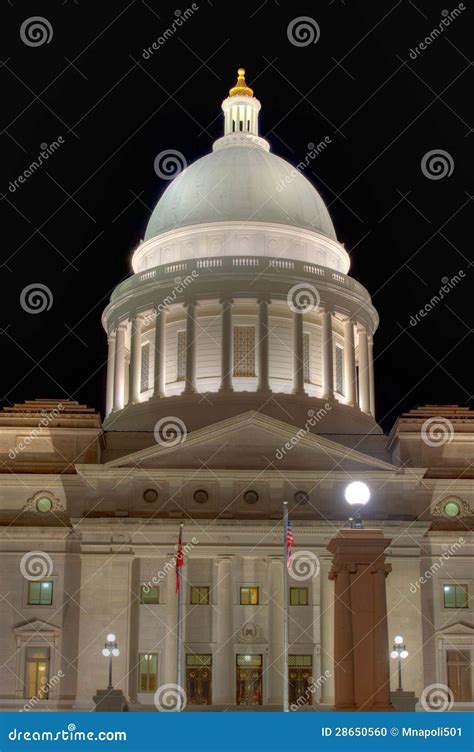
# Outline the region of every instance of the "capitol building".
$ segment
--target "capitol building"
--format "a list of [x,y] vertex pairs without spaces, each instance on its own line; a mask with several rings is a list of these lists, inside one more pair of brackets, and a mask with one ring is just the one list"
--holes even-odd
[[[311,152],[296,168],[275,154],[259,132],[259,103],[240,68],[237,82],[222,103],[223,132],[206,155],[179,171],[160,197],[132,259],[132,274],[115,288],[101,318],[108,344],[107,377],[104,418],[94,409],[66,399],[33,399],[0,410],[0,663],[0,710],[92,710],[97,691],[107,686],[109,659],[101,654],[108,635],[113,633],[120,654],[112,656],[113,686],[122,692],[129,711],[156,711],[159,689],[177,683],[177,637],[176,549],[181,521],[185,548],[182,575],[182,680],[187,710],[282,709],[284,681],[288,680],[290,704],[304,710],[331,710],[335,705],[335,643],[345,638],[335,620],[337,607],[330,541],[350,525],[351,510],[343,495],[349,482],[362,481],[371,491],[362,513],[365,529],[377,529],[385,539],[386,655],[391,693],[399,688],[398,661],[390,658],[395,636],[401,635],[409,655],[402,662],[403,690],[419,700],[428,686],[441,685],[447,692],[452,710],[473,709],[474,595],[474,413],[469,408],[443,404],[419,406],[399,416],[388,436],[376,423],[374,390],[390,389],[390,383],[374,383],[374,345],[379,319],[368,290],[350,275],[350,255],[338,237],[323,199],[305,175]],[[288,502],[296,559],[304,551],[307,567],[289,569],[288,666],[283,665],[284,575],[282,501]],[[373,710],[372,704],[358,705],[355,691],[354,710]]]

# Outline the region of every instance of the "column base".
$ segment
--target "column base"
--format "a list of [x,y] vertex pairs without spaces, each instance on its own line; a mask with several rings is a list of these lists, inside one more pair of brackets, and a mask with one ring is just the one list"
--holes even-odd
[[218,391],[218,393],[233,393],[234,391],[234,390],[233,386],[221,386]]
[[304,388],[298,388],[300,387],[296,388],[293,388],[292,390],[292,394],[298,396],[307,396],[307,394]]
[[335,712],[356,712],[358,711],[358,707],[354,704],[336,704],[333,708],[334,713]]
[[272,392],[269,386],[261,386],[263,387],[258,386],[256,392],[262,394],[271,394]]
[[188,395],[188,394],[192,395],[197,394],[197,390],[195,387],[191,386],[189,387],[185,387],[184,391],[183,389],[183,394]]

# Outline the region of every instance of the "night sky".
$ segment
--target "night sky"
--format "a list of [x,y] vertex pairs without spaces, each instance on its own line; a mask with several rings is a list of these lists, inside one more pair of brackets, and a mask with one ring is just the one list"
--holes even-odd
[[[351,255],[351,274],[368,288],[382,321],[375,337],[375,374],[377,419],[387,431],[400,413],[425,402],[469,404],[472,391],[472,232],[472,205],[468,169],[472,76],[468,69],[470,5],[418,54],[415,49],[456,6],[424,0],[333,1],[313,2],[199,0],[189,18],[146,60],[142,53],[192,5],[135,0],[53,0],[35,3],[3,0],[2,85],[2,270],[0,404],[5,405],[39,397],[76,399],[104,412],[107,341],[99,319],[113,287],[130,273],[130,254],[144,234],[149,215],[167,183],[156,176],[153,160],[162,150],[177,149],[189,163],[211,150],[212,141],[223,133],[220,103],[235,82],[237,66],[247,68],[247,81],[261,102],[260,131],[277,154],[295,164],[305,158],[309,142],[332,141],[305,172],[328,205],[339,238]],[[21,308],[22,293],[28,285],[46,285],[53,300],[48,310],[32,314]],[[443,300],[413,327],[409,322],[455,274],[459,277]],[[21,184],[17,180],[46,144],[61,144],[45,163]],[[25,20],[41,15],[46,42],[25,44]],[[290,40],[289,24],[306,15],[316,43],[303,38]],[[428,153],[442,152],[432,164]]]

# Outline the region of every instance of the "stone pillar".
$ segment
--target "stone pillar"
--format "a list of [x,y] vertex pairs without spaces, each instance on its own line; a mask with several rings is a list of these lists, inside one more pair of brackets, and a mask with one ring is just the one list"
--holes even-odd
[[115,332],[109,334],[108,339],[107,375],[106,388],[106,417],[112,412],[114,400],[114,372],[115,350]]
[[328,678],[321,684],[321,693],[320,702],[325,705],[332,705],[334,701],[334,609],[335,602],[334,593],[334,581],[329,579],[329,574],[331,563],[329,556],[320,556],[320,586],[321,590],[320,603],[320,676],[324,676]]
[[217,601],[214,608],[215,624],[215,631],[213,635],[213,641],[216,646],[216,651],[213,658],[212,679],[212,703],[216,705],[223,704],[227,705],[235,703],[234,670],[233,623],[232,557],[219,557],[216,562],[217,580],[215,590]]
[[369,378],[368,345],[367,329],[363,326],[359,324],[358,329],[359,357],[359,396],[360,408],[363,412],[368,413],[370,412],[370,399]]
[[389,667],[389,647],[387,627],[385,577],[391,571],[391,565],[385,564],[385,550],[391,541],[384,538],[382,530],[370,529],[341,529],[327,547],[334,557],[329,577],[335,581],[334,658],[335,684],[335,710],[354,710],[367,712],[393,710],[390,700]]
[[196,385],[196,314],[197,302],[191,301],[186,304],[186,358],[185,381],[185,386],[184,393],[193,394],[197,392]]
[[154,354],[154,385],[153,398],[160,398],[165,396],[166,374],[166,326],[167,310],[163,307],[157,307],[155,311],[155,331]]
[[283,701],[283,676],[288,674],[288,667],[285,668],[283,661],[283,619],[284,615],[283,608],[284,601],[283,580],[283,564],[282,557],[270,559],[267,578],[269,595],[268,618],[269,651],[268,658],[268,703],[281,705]]
[[142,319],[135,314],[131,320],[131,332],[130,355],[129,385],[130,402],[133,403],[139,402],[141,385],[141,341]]
[[257,391],[266,392],[270,391],[269,380],[269,342],[268,309],[269,301],[263,298],[258,300],[259,311],[258,314],[258,386]]
[[333,357],[332,317],[332,311],[327,310],[322,313],[323,318],[322,335],[322,371],[323,399],[334,399],[334,393]]
[[369,374],[369,394],[370,412],[374,418],[375,416],[375,399],[374,376],[373,351],[373,337],[369,335],[368,340],[368,352]]
[[355,356],[354,333],[354,324],[350,319],[344,322],[344,379],[345,393],[347,404],[351,406],[355,406],[357,401],[356,390],[356,373]]
[[232,310],[233,300],[229,298],[221,300],[222,308],[221,333],[221,381],[220,392],[233,392],[232,380],[233,358],[233,340],[232,317]]
[[303,309],[298,309],[293,311],[293,394],[304,394],[304,342],[303,319]]
[[123,409],[124,405],[125,391],[125,324],[121,324],[117,326],[115,340],[114,375],[114,402],[113,407],[115,411]]

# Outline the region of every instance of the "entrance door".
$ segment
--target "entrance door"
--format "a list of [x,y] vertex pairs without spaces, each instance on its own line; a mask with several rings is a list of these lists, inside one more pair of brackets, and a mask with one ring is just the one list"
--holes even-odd
[[262,655],[237,655],[237,677],[236,700],[238,705],[262,705]]
[[40,699],[48,699],[49,691],[48,692],[50,653],[49,648],[39,648],[26,648],[26,656],[25,697],[28,698],[38,697]]
[[212,655],[208,654],[203,655],[191,654],[186,655],[186,668],[187,700],[188,704],[207,705],[211,704],[212,665]]
[[312,694],[309,688],[312,681],[312,655],[288,655],[289,700],[290,704],[298,704],[298,706],[309,704],[312,702]]

